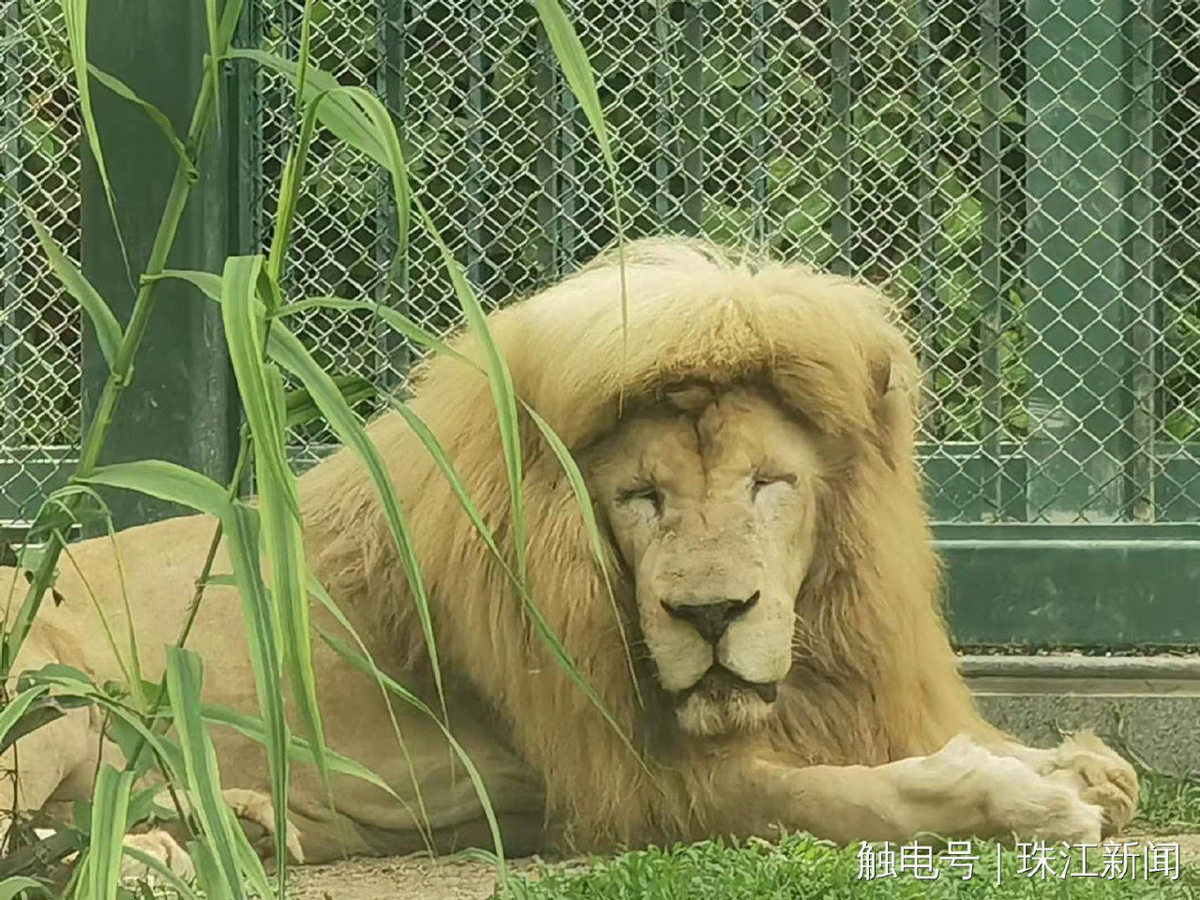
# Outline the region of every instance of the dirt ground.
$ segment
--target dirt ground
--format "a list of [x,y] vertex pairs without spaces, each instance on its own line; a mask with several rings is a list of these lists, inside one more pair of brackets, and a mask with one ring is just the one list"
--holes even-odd
[[[296,870],[295,883],[297,889],[288,895],[298,900],[410,900],[484,900],[493,894],[495,887],[495,871],[493,866],[483,861],[465,860],[432,860],[423,855],[403,858],[355,859],[329,865],[304,867]],[[517,860],[510,863],[513,871],[528,871],[537,864],[532,860]]]
[[[431,860],[427,856],[383,859],[356,859],[330,865],[306,867],[296,870],[296,900],[457,900],[485,900],[493,895],[495,884],[494,868],[485,862],[466,860]],[[1181,863],[1200,867],[1200,834],[1153,835],[1155,843],[1179,843]],[[536,867],[535,860],[517,860],[510,864],[514,871],[530,871]],[[1144,839],[1139,835],[1130,835],[1130,839]]]

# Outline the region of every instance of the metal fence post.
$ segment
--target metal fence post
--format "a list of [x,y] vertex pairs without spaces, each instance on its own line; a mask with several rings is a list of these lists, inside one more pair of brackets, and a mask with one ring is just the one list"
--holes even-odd
[[[378,38],[383,65],[376,77],[376,88],[399,126],[402,140],[407,140],[406,118],[408,113],[406,73],[409,51],[407,30],[408,0],[382,0],[379,13]],[[381,171],[378,177],[378,196],[377,227],[381,236],[376,249],[377,266],[388,274],[381,280],[376,292],[376,301],[384,306],[409,313],[409,248],[403,247],[403,256],[397,257],[400,238],[396,207],[389,176]],[[409,368],[411,349],[407,340],[380,322],[374,334],[382,357],[377,380],[389,391],[400,382],[400,374]]]
[[690,0],[683,5],[680,29],[682,68],[679,81],[680,88],[676,115],[681,125],[681,194],[678,219],[671,224],[671,229],[681,234],[699,234],[704,226],[704,189],[706,142],[706,122],[704,77],[705,43],[709,38],[706,18],[712,15],[717,7],[709,7],[704,0]]
[[1131,457],[1126,470],[1125,503],[1128,517],[1137,522],[1151,523],[1157,518],[1156,482],[1160,473],[1156,450],[1158,423],[1157,413],[1162,367],[1161,325],[1162,307],[1161,261],[1158,255],[1164,223],[1161,187],[1159,117],[1162,107],[1161,83],[1156,74],[1160,61],[1161,0],[1136,0],[1124,25],[1130,49],[1128,140],[1125,167],[1129,178],[1127,255],[1131,264],[1127,298],[1129,314],[1128,342],[1135,356],[1127,384],[1132,404],[1130,421]]
[[[20,226],[15,205],[6,191],[0,194],[0,219],[4,224],[0,257],[0,276],[3,282],[0,298],[0,389],[5,389],[0,410],[0,443],[5,447],[20,445],[21,409],[19,392],[11,387],[19,376],[19,357],[24,351],[17,319],[26,316],[20,306],[22,286]],[[20,23],[17,0],[10,0],[0,11],[0,37],[5,45],[0,68],[0,175],[11,190],[19,195],[24,191],[24,173],[18,157],[18,137],[22,131],[19,80],[21,75],[19,33]]]
[[1132,256],[1149,248],[1129,241],[1131,219],[1140,203],[1130,203],[1138,177],[1128,169],[1136,142],[1127,73],[1133,54],[1128,37],[1120,27],[1131,11],[1129,0],[1068,0],[1060,5],[1028,1],[1027,184],[1029,199],[1027,275],[1031,292],[1027,318],[1032,341],[1029,358],[1032,374],[1029,506],[1029,521],[1113,521],[1130,515],[1126,478],[1136,455],[1134,432],[1138,431],[1130,379],[1139,365],[1128,338],[1145,262]]
[[1001,352],[1006,286],[1004,239],[1005,218],[1003,209],[1004,169],[1002,49],[1002,9],[1000,0],[981,0],[978,9],[980,33],[980,106],[981,122],[980,151],[981,155],[980,194],[983,219],[979,258],[980,279],[978,289],[981,314],[979,323],[981,418],[980,439],[984,470],[981,486],[985,507],[985,517],[991,520],[1002,520],[1004,507],[1002,444],[1004,438]]
[[[190,286],[167,281],[160,285],[152,322],[137,358],[133,382],[120,403],[101,461],[106,463],[139,458],[161,458],[184,464],[223,481],[229,478],[236,444],[237,408],[218,308]],[[94,159],[86,152],[82,173],[82,255],[84,272],[124,323],[133,304],[136,280],[148,255],[177,159],[157,128],[143,113],[92,81],[95,116],[116,201],[117,220],[128,249],[132,278],[125,268]],[[91,11],[88,49],[96,66],[122,79],[140,96],[159,107],[183,135],[203,76],[202,59],[208,47],[203,5],[164,3],[159,0],[115,0]],[[232,97],[227,80],[221,93],[221,122],[211,130],[198,165],[200,177],[194,188],[168,263],[173,268],[220,271],[237,227],[231,184],[230,150],[236,145],[237,128],[228,114]],[[173,506],[133,493],[117,492],[107,496],[117,528],[178,513]],[[108,370],[90,326],[85,329],[83,356],[83,415],[91,416]]]
[[831,84],[829,92],[831,122],[827,139],[829,152],[835,163],[829,183],[835,210],[830,223],[831,238],[838,251],[828,265],[839,273],[850,274],[854,267],[856,245],[855,232],[855,184],[858,175],[856,153],[852,145],[853,123],[853,99],[858,68],[852,44],[852,27],[855,10],[854,0],[829,0],[830,41],[829,58]]
[[551,282],[569,268],[563,248],[564,214],[560,192],[564,162],[559,151],[559,134],[566,127],[560,111],[561,76],[549,40],[540,27],[537,32],[535,83],[538,99],[533,126],[538,144],[534,167],[538,183],[544,186],[536,196],[537,215],[540,231],[537,248],[539,286]]
[[474,0],[469,5],[465,25],[468,41],[467,71],[468,75],[467,104],[467,158],[469,165],[464,191],[466,203],[464,224],[466,235],[464,251],[468,278],[480,293],[486,293],[487,280],[487,250],[491,240],[488,234],[485,219],[487,206],[489,151],[487,144],[486,110],[488,103],[488,74],[491,64],[488,51],[487,30],[496,13],[485,10],[485,0]]

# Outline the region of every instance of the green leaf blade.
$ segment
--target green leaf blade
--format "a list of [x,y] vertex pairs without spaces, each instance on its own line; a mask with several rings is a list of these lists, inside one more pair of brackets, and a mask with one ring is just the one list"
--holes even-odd
[[260,473],[260,493],[264,484],[279,487],[290,511],[298,518],[299,508],[285,450],[286,442],[281,423],[272,411],[266,372],[263,362],[264,329],[257,303],[259,279],[263,263],[262,256],[229,257],[222,278],[221,307],[230,359],[250,430],[254,438]]
[[[622,255],[625,241],[625,230],[620,177],[595,79],[594,69],[573,25],[558,0],[535,0],[535,5],[548,40],[571,89],[586,117],[599,146],[608,176],[613,200],[613,212],[618,241],[618,253]],[[623,329],[627,330],[628,316],[628,302],[623,255],[621,261],[621,301]]]
[[225,518],[229,510],[229,500],[225,488],[203,474],[172,462],[161,460],[138,460],[133,462],[112,464],[93,469],[88,475],[77,478],[80,483],[138,491],[165,501],[186,506],[219,518]]
[[[335,135],[382,166],[387,166],[387,155],[374,133],[370,123],[357,106],[348,96],[338,93],[341,86],[333,76],[310,62],[306,71],[302,98],[305,104],[312,103],[322,93],[330,94],[328,99],[321,102],[318,120]],[[229,52],[228,57],[252,61],[285,77],[295,86],[299,85],[299,64],[274,54],[254,49],[236,49]]]
[[78,302],[93,324],[101,351],[111,371],[116,361],[122,339],[122,329],[107,303],[81,271],[59,246],[48,230],[36,217],[32,210],[22,203],[21,206],[37,237],[55,274],[69,294]]
[[358,419],[347,405],[330,376],[322,370],[297,338],[278,322],[270,336],[270,354],[302,382],[340,440],[357,454],[366,467],[381,501],[393,540],[413,594],[440,701],[445,705],[441,670],[427,593],[413,545],[411,530],[383,461]]
[[[201,717],[202,664],[198,655],[184,648],[168,647],[167,652],[167,680],[169,700],[182,752],[187,791],[193,811],[225,883],[234,897],[241,900],[246,897],[241,877],[243,869],[241,857],[237,844],[247,842],[243,833],[232,823],[222,796],[219,769],[215,751]],[[260,867],[247,873],[258,888],[266,888],[263,895],[271,896],[265,875]]]
[[170,120],[158,107],[142,98],[123,81],[115,76],[89,63],[88,68],[90,75],[111,92],[140,108],[159,129],[191,177],[195,178],[198,174],[195,165],[182,140],[176,132]]
[[130,269],[128,255],[117,217],[115,199],[94,114],[90,86],[87,29],[89,10],[88,0],[60,0],[62,9],[73,73],[79,99],[79,107],[82,114],[85,136],[100,178],[117,242],[120,248],[126,271]]
[[87,887],[84,895],[91,900],[116,900],[121,870],[122,846],[128,822],[129,801],[135,773],[131,771],[119,771],[108,765],[102,765],[97,772],[93,793],[90,830],[83,882]]

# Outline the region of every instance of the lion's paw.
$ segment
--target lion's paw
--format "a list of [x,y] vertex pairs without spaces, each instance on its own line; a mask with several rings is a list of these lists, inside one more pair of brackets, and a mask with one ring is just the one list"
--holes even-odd
[[[274,856],[277,836],[274,806],[269,796],[258,791],[241,789],[227,789],[222,792],[223,799],[238,819],[251,845],[262,858],[268,859]],[[297,865],[304,862],[300,833],[289,820],[285,842],[289,856]]]
[[[144,833],[127,835],[123,841],[125,847],[139,852],[159,862],[164,867],[185,881],[191,881],[195,875],[193,862],[189,854],[165,830],[155,829]],[[125,854],[122,859],[121,878],[132,880],[157,880],[160,876],[153,867],[129,854]]]
[[944,804],[960,803],[963,817],[973,823],[970,827],[978,837],[1025,840],[1034,839],[1072,843],[1097,843],[1101,836],[1102,814],[1100,807],[1085,800],[1074,786],[1039,773],[1035,768],[1015,756],[997,753],[966,735],[958,735],[933,756],[925,758],[926,765],[931,764],[924,779],[927,798],[940,798]]
[[1019,761],[1010,757],[993,756],[987,770],[988,782],[985,804],[985,817],[998,836],[1013,836],[1019,840],[1033,838],[1073,844],[1098,842],[1101,836],[1103,816],[1101,807],[1084,798],[1073,786],[1050,777],[1041,775]]
[[1039,769],[1046,777],[1073,788],[1083,801],[1098,806],[1103,812],[1102,836],[1108,837],[1120,832],[1132,818],[1136,810],[1139,794],[1139,782],[1135,771],[1131,765],[1108,747],[1092,731],[1082,731],[1068,738],[1050,753]]

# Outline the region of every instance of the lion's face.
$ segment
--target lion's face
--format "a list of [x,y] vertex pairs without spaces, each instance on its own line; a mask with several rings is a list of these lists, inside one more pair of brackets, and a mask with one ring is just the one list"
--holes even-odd
[[632,574],[641,629],[661,686],[673,697],[681,728],[696,735],[714,735],[760,725],[769,716],[778,683],[789,672],[795,621],[795,601],[811,558],[816,534],[816,486],[821,473],[815,433],[767,397],[747,388],[715,394],[705,387],[676,392],[660,405],[631,416],[587,454],[585,463],[595,500],[607,520],[618,550]]

